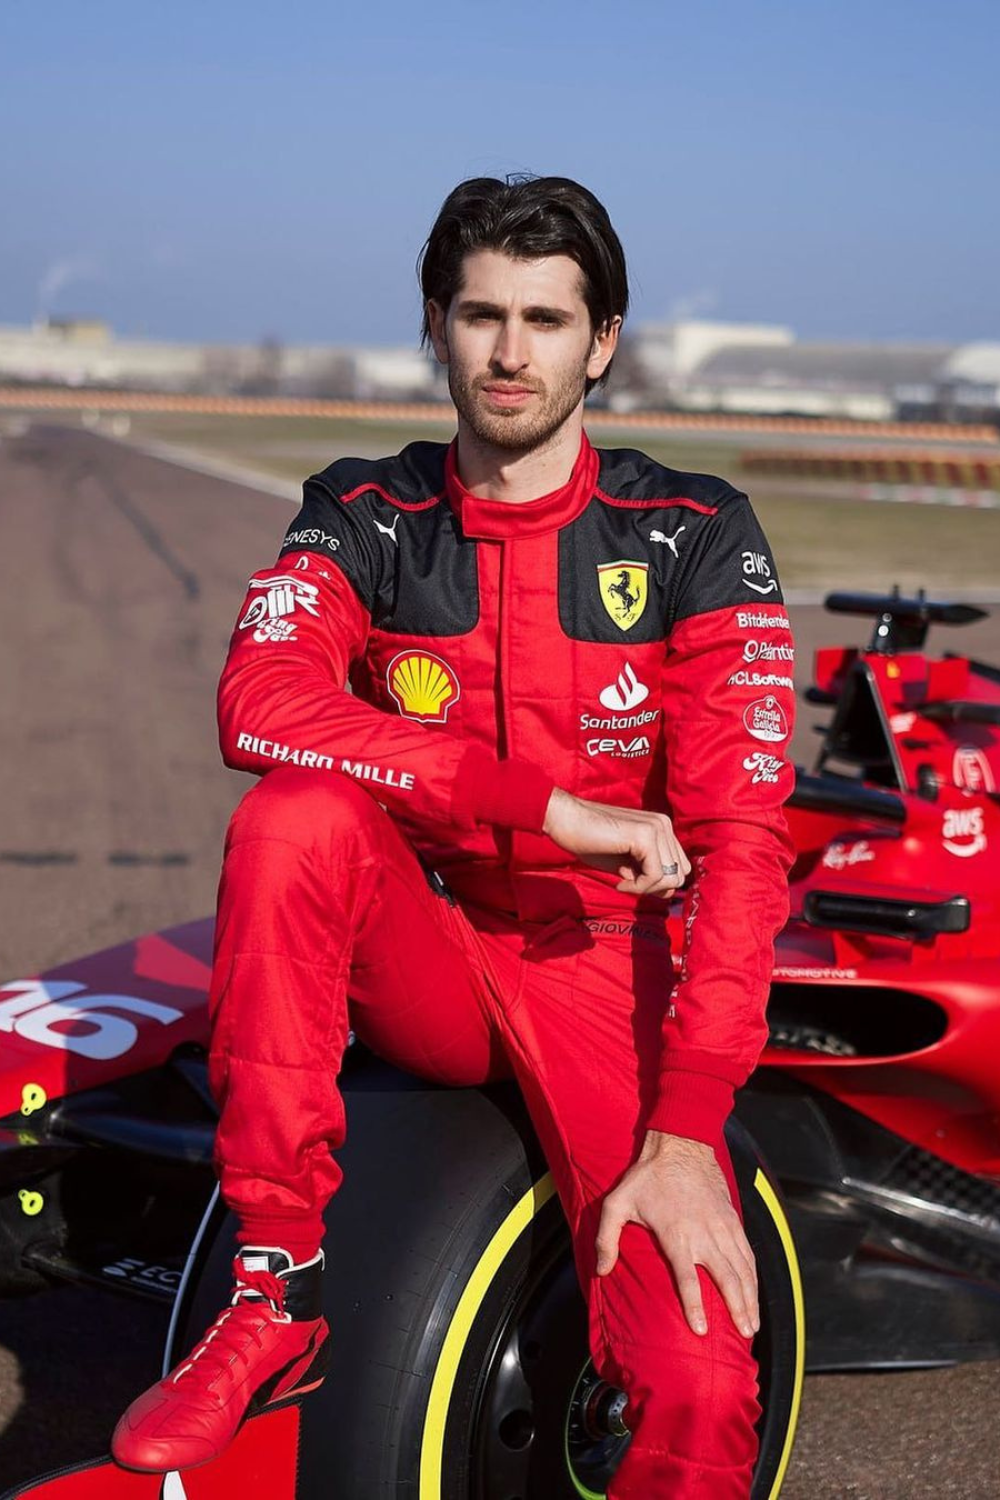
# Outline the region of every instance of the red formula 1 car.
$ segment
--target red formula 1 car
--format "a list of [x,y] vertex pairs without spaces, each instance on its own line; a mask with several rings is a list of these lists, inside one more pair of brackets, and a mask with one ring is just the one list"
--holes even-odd
[[[924,644],[930,625],[961,625],[982,611],[922,598],[834,594],[827,607],[876,621],[868,648],[821,649],[810,699],[832,709],[814,774],[801,773],[789,808],[798,846],[790,921],[780,940],[771,999],[771,1047],[739,1101],[730,1136],[761,1279],[761,1448],[753,1500],[777,1497],[790,1453],[803,1370],[909,1367],[1000,1355],[1000,808],[1000,671],[962,656],[929,657]],[[587,1358],[583,1313],[558,1204],[520,1100],[512,1087],[445,1091],[396,1072],[356,1046],[343,1067],[350,1128],[342,1159],[347,1178],[331,1209],[327,1312],[336,1331],[332,1374],[313,1398],[254,1417],[222,1460],[182,1475],[135,1476],[99,1460],[11,1492],[4,1500],[236,1500],[251,1492],[278,1500],[557,1500],[600,1496],[629,1439],[619,1393],[598,1380]],[[215,1199],[210,1157],[214,1120],[204,1063],[210,922],[153,935],[0,990],[0,1291],[17,1295],[68,1278],[174,1303],[164,1363],[173,1364],[215,1312],[227,1288],[232,1229]],[[748,756],[747,772],[767,776],[773,770],[761,754]]]

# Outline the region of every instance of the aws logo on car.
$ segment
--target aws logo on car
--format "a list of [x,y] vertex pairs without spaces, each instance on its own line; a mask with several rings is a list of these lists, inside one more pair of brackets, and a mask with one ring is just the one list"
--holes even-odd
[[942,842],[944,849],[956,856],[967,858],[982,852],[988,846],[982,807],[969,809],[953,808],[944,811],[942,825]]
[[388,689],[403,716],[425,722],[445,723],[450,709],[460,696],[460,685],[457,675],[449,664],[439,657],[426,651],[412,650],[398,653],[390,662],[386,671],[386,681]]

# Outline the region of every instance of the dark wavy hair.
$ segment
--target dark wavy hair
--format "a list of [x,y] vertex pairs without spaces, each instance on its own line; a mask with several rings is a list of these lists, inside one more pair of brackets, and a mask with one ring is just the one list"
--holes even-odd
[[[479,176],[462,182],[446,197],[418,259],[417,267],[424,300],[422,344],[430,342],[430,327],[426,304],[433,299],[446,311],[461,286],[464,256],[478,250],[495,250],[527,260],[560,254],[575,260],[583,275],[583,294],[595,333],[617,317],[625,319],[629,297],[624,251],[604,206],[590,191],[573,180],[561,177],[512,174],[503,179]],[[608,378],[610,364],[599,382],[587,381],[587,391]]]

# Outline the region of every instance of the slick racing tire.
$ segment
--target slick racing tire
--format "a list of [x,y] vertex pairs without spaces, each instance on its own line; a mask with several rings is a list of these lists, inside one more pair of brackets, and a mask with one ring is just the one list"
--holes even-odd
[[[323,1387],[304,1401],[297,1500],[596,1500],[602,1495],[630,1440],[620,1419],[620,1395],[597,1379],[587,1352],[585,1311],[573,1268],[568,1230],[518,1092],[511,1086],[461,1090],[436,1089],[365,1057],[343,1078],[348,1107],[348,1142],[339,1154],[346,1178],[327,1215],[325,1309],[332,1331],[332,1366]],[[760,1451],[752,1500],[772,1500],[779,1492],[793,1441],[804,1361],[802,1300],[794,1249],[777,1195],[746,1133],[733,1124],[729,1139],[740,1186],[745,1224],[759,1264],[762,1326],[755,1343],[761,1387]],[[216,1207],[190,1259],[166,1353],[168,1367],[187,1351],[228,1298],[234,1222]]]

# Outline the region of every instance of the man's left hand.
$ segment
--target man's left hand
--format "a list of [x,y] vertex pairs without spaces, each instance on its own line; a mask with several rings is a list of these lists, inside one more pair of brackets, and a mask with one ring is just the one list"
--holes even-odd
[[649,1130],[640,1156],[604,1200],[597,1240],[597,1271],[606,1276],[617,1262],[620,1234],[627,1223],[638,1223],[652,1232],[672,1270],[687,1321],[695,1334],[707,1334],[707,1323],[696,1266],[703,1266],[719,1289],[737,1329],[748,1339],[759,1330],[756,1266],[753,1255],[712,1147],[702,1142]]

